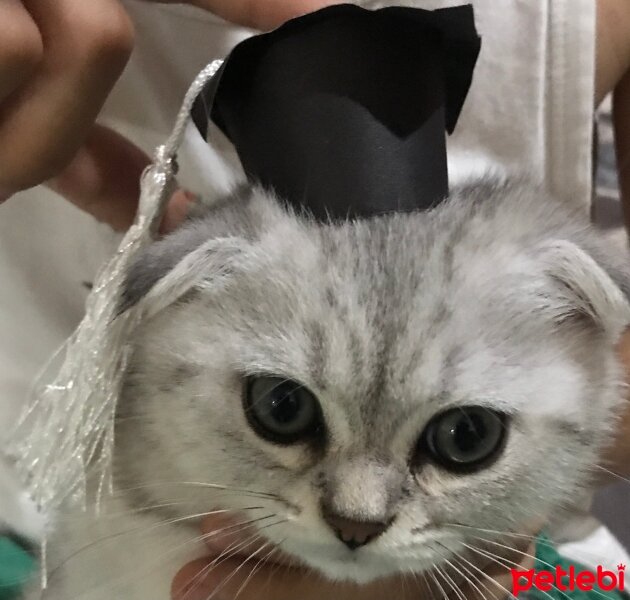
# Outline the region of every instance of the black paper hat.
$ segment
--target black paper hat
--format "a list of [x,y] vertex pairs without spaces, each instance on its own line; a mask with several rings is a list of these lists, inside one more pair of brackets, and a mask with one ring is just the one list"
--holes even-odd
[[445,130],[452,134],[469,89],[481,43],[475,28],[472,5],[433,11],[398,7],[370,11],[354,5],[336,5],[293,20],[273,32],[251,38],[235,47],[219,74],[201,93],[193,109],[193,118],[202,135],[207,138],[208,115],[233,143],[249,179],[275,191],[280,198],[299,209],[305,209],[318,219],[338,219],[362,217],[394,211],[409,211],[433,207],[448,195],[448,181]]

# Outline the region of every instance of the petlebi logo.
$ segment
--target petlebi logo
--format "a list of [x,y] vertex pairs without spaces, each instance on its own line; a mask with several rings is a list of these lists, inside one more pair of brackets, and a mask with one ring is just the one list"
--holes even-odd
[[586,592],[596,589],[600,591],[611,591],[616,590],[625,591],[625,564],[619,564],[616,571],[605,570],[600,564],[595,571],[577,571],[575,567],[571,566],[566,570],[559,565],[553,570],[523,570],[511,569],[512,579],[512,593],[516,598],[520,593],[535,589],[546,593],[553,589],[557,589],[562,592],[578,590]]

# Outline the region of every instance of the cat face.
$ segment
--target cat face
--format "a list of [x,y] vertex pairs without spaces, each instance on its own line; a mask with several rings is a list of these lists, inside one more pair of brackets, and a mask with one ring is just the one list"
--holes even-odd
[[[466,555],[477,563],[485,540],[523,533],[528,525],[570,504],[585,486],[607,438],[611,417],[620,397],[620,373],[613,346],[630,314],[620,286],[627,279],[616,267],[601,262],[602,251],[577,216],[522,187],[480,185],[460,192],[433,212],[321,226],[287,213],[272,199],[259,192],[241,196],[150,249],[131,270],[126,305],[142,304],[147,292],[174,275],[184,259],[196,278],[187,295],[144,321],[133,339],[133,356],[120,409],[117,456],[119,478],[135,482],[174,481],[211,484],[179,489],[201,512],[216,507],[243,511],[261,536],[331,578],[364,581],[396,572],[419,571]],[[157,488],[150,492],[152,500],[168,502],[168,493]]]

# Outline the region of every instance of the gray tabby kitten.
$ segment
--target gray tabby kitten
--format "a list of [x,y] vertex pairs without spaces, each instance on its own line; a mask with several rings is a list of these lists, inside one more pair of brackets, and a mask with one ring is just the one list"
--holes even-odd
[[585,212],[566,205],[531,184],[482,181],[454,190],[450,199],[430,212],[388,215],[355,222],[322,225],[286,210],[272,195],[247,187],[148,249],[129,273],[126,307],[136,303],[183,260],[200,260],[200,283],[183,298],[143,323],[133,339],[133,357],[119,409],[116,449],[116,490],[103,517],[64,518],[51,545],[51,583],[45,599],[167,598],[171,577],[184,561],[203,552],[197,533],[198,515],[214,508],[235,510],[264,538],[330,578],[364,582],[398,572],[422,571],[463,554],[474,565],[482,560],[469,550],[490,539],[510,546],[532,521],[557,516],[584,494],[613,428],[615,411],[622,400],[622,372],[613,347],[630,319],[630,272],[589,223]]

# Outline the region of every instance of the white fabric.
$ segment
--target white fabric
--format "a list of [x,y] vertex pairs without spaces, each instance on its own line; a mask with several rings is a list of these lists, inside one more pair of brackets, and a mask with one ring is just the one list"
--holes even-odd
[[562,556],[586,566],[594,570],[600,565],[605,569],[615,571],[618,564],[630,565],[630,556],[627,551],[605,526],[599,526],[587,535],[572,542],[563,544],[558,547],[558,551]]
[[[593,0],[474,0],[483,47],[473,86],[455,135],[449,141],[449,153],[458,160],[451,165],[454,176],[488,163],[510,170],[526,167],[558,193],[587,208],[590,197],[595,11]],[[17,196],[0,209],[0,425],[0,439],[12,422],[37,372],[78,323],[87,291],[84,283],[91,282],[99,264],[110,254],[119,238],[46,190],[38,189]],[[221,57],[249,32],[229,27],[208,14],[190,7],[157,5],[129,0],[125,1],[137,27],[138,43],[131,62],[108,102],[102,117],[150,153],[169,131],[186,88],[199,70],[214,57]],[[213,197],[227,186],[230,179],[217,156],[208,151],[200,161],[201,147],[189,149],[188,158],[182,161],[182,180],[192,191]],[[449,0],[407,1],[403,3],[429,9],[462,3]],[[364,2],[376,7],[384,2]],[[0,472],[0,495],[4,494]]]
[[[590,203],[591,183],[592,122],[594,98],[595,35],[595,2],[591,0],[473,0],[477,26],[482,38],[482,49],[472,86],[456,130],[449,143],[451,171],[474,170],[470,160],[482,165],[489,161],[510,171],[527,169],[534,176],[547,183],[552,192],[587,207]],[[461,5],[463,0],[403,0],[400,4],[429,8]],[[374,0],[368,5],[376,7],[392,4],[388,1]]]

